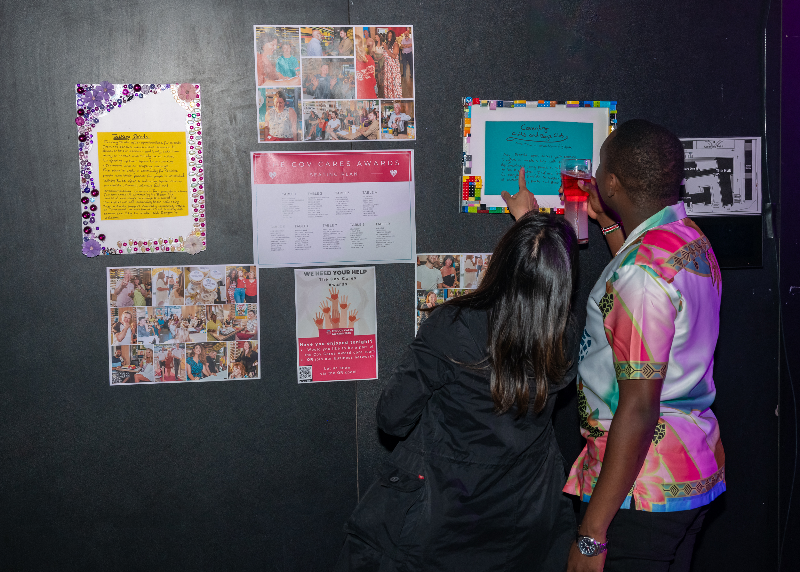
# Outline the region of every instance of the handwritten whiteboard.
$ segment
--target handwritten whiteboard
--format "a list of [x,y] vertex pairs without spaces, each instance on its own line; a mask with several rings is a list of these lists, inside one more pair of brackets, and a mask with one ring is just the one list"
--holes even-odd
[[[615,106],[595,107],[569,107],[565,104],[544,107],[528,101],[526,106],[469,105],[465,112],[464,152],[461,211],[466,212],[504,212],[505,204],[500,195],[504,189],[514,194],[518,189],[518,171],[525,166],[527,187],[536,194],[540,207],[552,209],[564,208],[558,197],[560,160],[565,157],[591,158],[594,172],[599,162],[599,149],[610,131],[610,120],[615,118]],[[478,194],[471,194],[477,188]]]

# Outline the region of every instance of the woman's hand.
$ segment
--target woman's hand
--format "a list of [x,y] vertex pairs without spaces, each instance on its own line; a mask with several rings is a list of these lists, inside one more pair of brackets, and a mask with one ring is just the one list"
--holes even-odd
[[509,212],[516,221],[531,210],[538,210],[539,206],[535,196],[527,188],[525,180],[525,170],[524,167],[519,170],[519,189],[517,193],[513,195],[504,190],[500,194],[507,205]]
[[581,554],[577,547],[577,543],[573,541],[569,552],[567,572],[602,572],[606,557],[606,552],[598,555],[589,557]]

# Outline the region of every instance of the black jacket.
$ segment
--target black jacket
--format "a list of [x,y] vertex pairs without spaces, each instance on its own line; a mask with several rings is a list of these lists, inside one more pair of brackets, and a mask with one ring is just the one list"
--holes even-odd
[[[564,465],[550,423],[556,392],[574,377],[574,367],[552,392],[543,411],[516,419],[513,412],[496,415],[490,391],[488,369],[473,366],[487,356],[488,322],[486,312],[447,306],[434,310],[423,324],[403,360],[384,389],[377,408],[377,424],[385,433],[406,438],[397,445],[377,482],[366,493],[344,528],[349,533],[336,570],[378,571],[422,570],[466,572],[564,570],[570,543],[575,536],[575,522],[570,500],[560,492],[565,480]],[[568,336],[570,349],[578,350],[574,327]]]

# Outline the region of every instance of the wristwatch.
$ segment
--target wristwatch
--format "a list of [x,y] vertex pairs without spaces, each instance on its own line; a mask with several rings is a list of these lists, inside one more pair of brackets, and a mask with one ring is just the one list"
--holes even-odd
[[608,540],[604,543],[600,543],[591,537],[578,534],[576,539],[578,548],[582,555],[589,557],[596,556],[605,552],[606,552],[608,544]]

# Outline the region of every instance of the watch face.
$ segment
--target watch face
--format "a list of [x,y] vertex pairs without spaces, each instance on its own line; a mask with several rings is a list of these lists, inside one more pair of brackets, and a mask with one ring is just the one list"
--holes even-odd
[[578,537],[577,544],[578,548],[581,553],[586,556],[594,556],[596,553],[596,543],[592,538],[584,536]]

